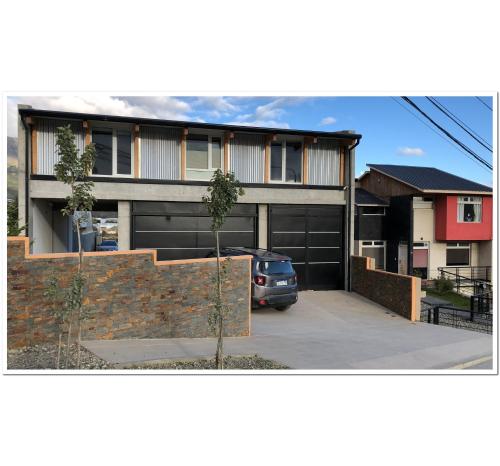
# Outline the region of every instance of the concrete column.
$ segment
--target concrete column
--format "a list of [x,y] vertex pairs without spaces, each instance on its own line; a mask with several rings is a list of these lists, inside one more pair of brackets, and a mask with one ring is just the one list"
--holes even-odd
[[268,249],[268,204],[259,204],[258,207],[258,248]]
[[[26,217],[26,205],[29,201],[26,197],[26,178],[29,174],[28,167],[26,167],[26,130],[18,113],[18,196],[17,194],[18,202],[18,217],[20,226],[26,225],[29,221]],[[20,104],[17,108],[29,108],[30,106]]]
[[131,245],[130,237],[131,223],[131,205],[129,201],[118,201],[118,246],[119,250],[129,250]]
[[49,201],[42,199],[32,199],[32,228],[30,236],[33,242],[33,254],[52,253],[52,205]]

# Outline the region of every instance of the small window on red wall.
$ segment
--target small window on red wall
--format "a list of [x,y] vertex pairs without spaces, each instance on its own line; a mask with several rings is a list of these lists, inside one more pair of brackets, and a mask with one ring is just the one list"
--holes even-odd
[[480,223],[482,216],[482,198],[475,196],[461,196],[458,198],[458,202],[457,221],[460,223]]

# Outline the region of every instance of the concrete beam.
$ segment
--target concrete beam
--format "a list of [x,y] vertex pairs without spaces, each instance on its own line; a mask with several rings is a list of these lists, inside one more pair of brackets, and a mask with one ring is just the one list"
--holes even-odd
[[[94,182],[94,195],[99,200],[117,200],[130,201],[134,200],[155,201],[201,202],[201,198],[207,191],[207,186],[185,185],[171,185],[130,183]],[[335,190],[309,189],[266,188],[247,187],[241,201],[243,203],[272,204],[310,204],[345,205],[348,191]],[[30,180],[30,197],[35,198],[62,199],[69,195],[69,188],[61,182],[44,180]]]

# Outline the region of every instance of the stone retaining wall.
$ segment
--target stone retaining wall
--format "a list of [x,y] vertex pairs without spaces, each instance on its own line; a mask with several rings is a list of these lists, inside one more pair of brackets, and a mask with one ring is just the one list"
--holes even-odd
[[375,262],[373,258],[358,256],[351,256],[351,270],[352,290],[369,299],[412,321],[420,321],[420,300],[421,278],[377,270],[375,270]]
[[[87,275],[85,305],[88,315],[83,327],[82,339],[172,338],[177,337],[200,337],[213,336],[208,325],[209,298],[213,284],[211,278],[215,273],[217,260],[212,258],[180,261],[156,261],[156,251],[89,252],[84,254],[84,270]],[[68,287],[73,273],[77,270],[78,253],[29,255],[28,237],[8,237],[7,318],[8,348],[58,341],[59,327],[53,314],[54,303],[44,295],[51,277],[58,277],[61,289]],[[226,319],[226,336],[245,336],[250,334],[250,270],[251,256],[233,257],[230,278],[226,284],[227,300],[233,310]],[[61,306],[63,302],[57,301],[54,306]]]

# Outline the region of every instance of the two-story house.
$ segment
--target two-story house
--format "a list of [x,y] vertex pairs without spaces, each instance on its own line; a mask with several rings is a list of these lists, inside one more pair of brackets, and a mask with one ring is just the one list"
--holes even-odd
[[291,256],[303,289],[349,289],[349,256],[353,253],[354,149],[362,136],[349,131],[325,132],[265,128],[40,110],[19,106],[19,208],[20,222],[27,225],[33,253],[62,252],[73,249],[71,220],[63,217],[60,211],[69,192],[68,187],[54,178],[54,164],[58,161],[56,130],[58,126],[71,124],[79,150],[93,142],[98,153],[91,178],[94,183],[95,211],[116,212],[119,249],[156,249],[160,260],[205,257],[214,246],[208,215],[201,201],[212,175],[216,169],[233,172],[246,191],[223,226],[221,245],[256,247],[279,251]]
[[358,180],[359,187],[389,204],[384,210],[385,228],[383,236],[378,239],[386,241],[386,254],[385,269],[389,271],[410,274],[417,273],[424,278],[436,278],[439,274],[439,267],[483,267],[488,270],[492,263],[492,243],[493,193],[491,188],[434,168],[409,166],[368,164],[370,170],[364,173]]

